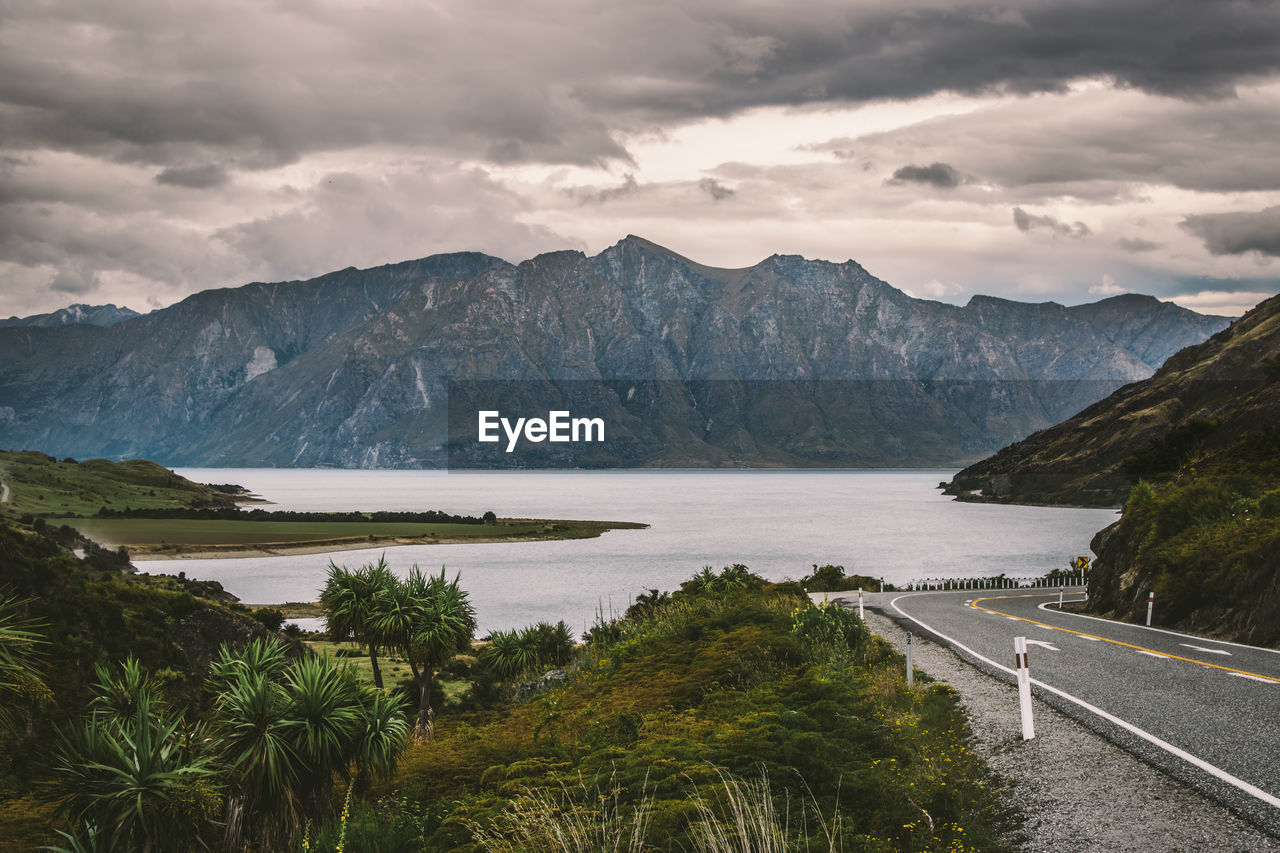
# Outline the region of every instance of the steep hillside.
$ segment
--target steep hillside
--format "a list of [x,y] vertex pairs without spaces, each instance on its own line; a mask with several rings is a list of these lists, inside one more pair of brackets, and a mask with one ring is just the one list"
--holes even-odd
[[1280,298],[1272,297],[1208,341],[1177,353],[1150,379],[1128,385],[1056,426],[1040,431],[959,472],[945,490],[964,499],[1017,503],[1110,506],[1123,504],[1135,479],[1163,476],[1232,445],[1242,434],[1267,427],[1280,412],[1275,406],[1276,359],[1280,351]]
[[[94,548],[68,528],[56,528],[39,521],[31,528],[0,519],[0,597],[18,602],[12,614],[21,620],[33,620],[44,640],[39,649],[40,672],[50,694],[19,709],[20,728],[17,733],[0,731],[0,800],[8,784],[41,773],[58,730],[77,717],[88,699],[96,665],[119,662],[131,655],[150,670],[163,671],[171,697],[196,707],[202,698],[200,689],[209,664],[223,642],[239,646],[252,638],[271,634],[216,583],[132,573],[126,556]],[[87,551],[84,558],[75,557],[72,547]]]
[[[1270,424],[1256,423],[1220,450],[1198,450],[1175,471],[1160,476],[1153,485],[1142,481],[1133,491],[1120,521],[1100,532],[1090,544],[1097,555],[1091,583],[1090,610],[1134,622],[1144,619],[1149,592],[1155,594],[1154,623],[1259,645],[1280,646],[1280,426],[1280,381],[1275,382],[1254,401],[1254,413],[1270,412]],[[1229,416],[1220,428],[1230,434],[1239,426]],[[1218,444],[1211,434],[1207,443]]]
[[1130,385],[1064,423],[1037,434],[958,474],[948,491],[1013,502],[1110,504],[1127,500],[1121,520],[1100,532],[1091,545],[1097,556],[1090,584],[1090,611],[1132,621],[1144,620],[1149,593],[1155,593],[1154,623],[1261,645],[1280,645],[1280,296],[1267,300],[1210,341],[1178,353],[1151,379]]
[[[977,297],[965,308],[912,299],[852,262],[837,264],[776,255],[739,271],[705,267],[640,238],[629,237],[596,256],[556,251],[516,265],[478,254],[446,255],[363,271],[348,269],[309,282],[253,285],[198,294],[175,306],[107,328],[0,329],[0,445],[39,447],[59,455],[157,458],[166,464],[379,467],[458,465],[944,465],[971,460],[1077,411],[1125,383],[1145,377],[1184,342],[1202,340],[1226,322],[1151,300],[1118,297],[1086,310]],[[493,389],[488,380],[518,382],[503,399],[530,415],[572,402],[609,422],[611,443],[574,457],[544,446],[532,456],[486,457],[474,442],[475,409],[449,432],[449,399],[478,401]]]

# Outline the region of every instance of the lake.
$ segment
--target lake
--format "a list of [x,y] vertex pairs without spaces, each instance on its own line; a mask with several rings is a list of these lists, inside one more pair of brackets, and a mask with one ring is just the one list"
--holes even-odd
[[954,470],[826,470],[412,471],[284,469],[178,469],[179,474],[200,482],[238,483],[275,504],[264,508],[313,511],[437,509],[474,516],[493,509],[499,516],[640,521],[650,529],[613,531],[588,540],[414,546],[280,557],[149,561],[139,564],[143,571],[217,580],[248,604],[316,600],[330,558],[349,567],[376,560],[383,552],[394,571],[404,573],[415,563],[425,570],[457,572],[476,609],[481,632],[563,619],[578,632],[591,625],[597,612],[620,614],[639,592],[654,588],[672,590],[702,567],[743,563],[768,579],[800,578],[815,564],[833,563],[898,584],[912,579],[999,574],[1030,576],[1065,567],[1072,556],[1087,553],[1091,536],[1117,518],[1114,510],[1048,508],[956,503],[936,489]]

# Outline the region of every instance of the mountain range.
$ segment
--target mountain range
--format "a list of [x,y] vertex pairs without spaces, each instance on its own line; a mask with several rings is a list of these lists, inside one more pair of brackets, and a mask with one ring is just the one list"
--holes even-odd
[[[628,237],[594,257],[575,251],[551,252],[517,264],[477,253],[446,254],[364,270],[349,268],[307,281],[253,284],[201,292],[167,308],[110,325],[0,328],[0,446],[38,449],[61,456],[149,457],[168,465],[398,467],[465,465],[719,465],[928,466],[966,463],[1069,416],[1127,383],[1150,376],[1170,355],[1226,327],[1227,318],[1204,316],[1148,296],[1125,295],[1074,307],[976,296],[964,307],[911,298],[852,262],[833,263],[777,254],[743,270],[706,267],[639,237]],[[498,385],[512,406],[575,405],[575,413],[603,416],[611,442],[576,454],[542,445],[531,455],[485,456],[474,443],[474,410],[450,417],[459,400],[481,399]]]
[[77,303],[53,312],[22,317],[12,316],[6,319],[0,318],[0,327],[21,326],[53,327],[74,324],[85,324],[103,327],[109,326],[140,315],[131,309],[110,304],[97,306]]

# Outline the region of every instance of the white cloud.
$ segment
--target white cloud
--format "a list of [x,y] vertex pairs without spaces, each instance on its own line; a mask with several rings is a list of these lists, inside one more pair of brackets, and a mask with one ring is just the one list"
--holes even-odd
[[926,299],[956,303],[962,302],[966,292],[963,286],[953,282],[943,282],[936,279],[932,279],[922,284],[914,286],[903,285],[899,287],[909,295],[921,299]]
[[1107,296],[1111,296],[1129,292],[1126,288],[1117,284],[1115,280],[1110,274],[1104,273],[1101,278],[1101,283],[1089,287],[1089,293],[1094,295]]

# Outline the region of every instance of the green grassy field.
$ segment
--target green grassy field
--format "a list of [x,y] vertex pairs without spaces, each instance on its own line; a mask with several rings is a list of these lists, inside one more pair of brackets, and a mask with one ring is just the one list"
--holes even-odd
[[[353,642],[307,641],[306,645],[318,654],[328,655],[354,667],[361,681],[373,685],[371,661],[365,650]],[[411,670],[403,658],[397,657],[383,650],[379,655],[379,665],[386,688],[390,689],[412,678]],[[437,676],[437,685],[443,694],[447,703],[456,701],[464,694],[470,685],[470,681],[451,677],[443,673]],[[455,661],[462,660],[473,667],[477,662],[473,654],[456,656]]]
[[364,546],[479,541],[591,538],[611,529],[645,527],[635,523],[502,518],[497,524],[470,524],[439,522],[384,522],[96,517],[99,510],[198,508],[229,508],[246,496],[228,494],[181,477],[155,463],[143,459],[125,461],[56,459],[36,451],[0,451],[0,480],[8,490],[8,500],[0,504],[0,517],[40,516],[53,525],[67,525],[106,548],[125,546],[134,557],[152,558],[199,554],[241,555],[254,551],[346,549]]
[[85,518],[50,518],[49,523],[70,525],[89,538],[107,547],[126,546],[135,556],[162,555],[180,550],[188,552],[204,549],[219,552],[260,548],[302,548],[312,546],[357,546],[363,544],[395,544],[535,539],[546,538],[585,538],[597,536],[609,529],[645,526],[621,522],[524,520],[505,520],[486,525],[438,523],[374,522],[250,521],[209,519]]
[[103,545],[168,543],[178,545],[199,545],[301,543],[322,540],[380,537],[429,538],[468,538],[527,535],[541,530],[543,524],[533,523],[495,526],[491,525],[352,522],[315,522],[112,518],[108,519],[87,518],[55,519],[50,522],[69,524]]
[[9,500],[0,505],[0,512],[16,515],[29,514],[93,514],[103,507],[163,508],[228,505],[230,496],[217,492],[208,486],[187,480],[153,462],[141,459],[118,462],[96,459],[79,462],[72,460],[59,461],[42,453],[31,451],[0,451],[0,481],[9,486]]

